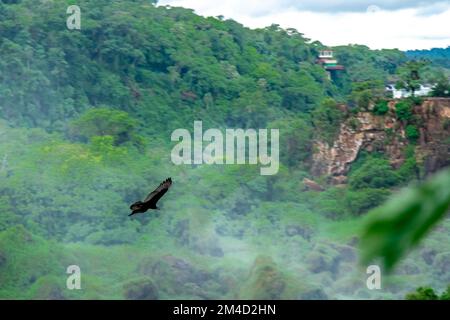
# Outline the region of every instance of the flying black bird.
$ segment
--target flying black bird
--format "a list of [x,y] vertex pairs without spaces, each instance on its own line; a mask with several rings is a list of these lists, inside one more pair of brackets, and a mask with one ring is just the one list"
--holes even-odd
[[138,201],[131,205],[130,208],[132,212],[129,216],[139,213],[143,213],[150,209],[159,210],[159,209],[156,205],[159,200],[168,190],[172,184],[172,180],[173,179],[169,178],[164,181],[153,191],[146,197],[144,201]]

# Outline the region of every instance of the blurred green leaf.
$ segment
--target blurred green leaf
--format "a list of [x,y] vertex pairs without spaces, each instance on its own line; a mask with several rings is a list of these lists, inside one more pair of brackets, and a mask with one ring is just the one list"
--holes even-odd
[[417,245],[439,220],[443,218],[448,211],[450,204],[450,170],[448,169],[431,178],[421,186],[412,188],[406,189],[383,205],[371,211],[368,217],[368,221],[361,237],[362,263],[368,263],[379,257],[383,262],[386,271],[392,270],[396,263],[412,248]]

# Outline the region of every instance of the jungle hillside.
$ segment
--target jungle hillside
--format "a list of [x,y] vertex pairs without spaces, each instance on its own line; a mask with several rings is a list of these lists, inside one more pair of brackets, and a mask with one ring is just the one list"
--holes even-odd
[[[362,44],[333,47],[335,57],[346,69],[330,74],[317,61],[320,52],[329,47],[296,31],[273,25],[260,29],[248,29],[238,22],[220,17],[200,17],[190,9],[160,6],[150,0],[51,0],[2,0],[0,10],[0,299],[401,299],[418,297],[417,287],[432,287],[442,297],[450,281],[450,220],[443,218],[419,246],[407,254],[390,275],[384,276],[382,290],[368,290],[366,266],[360,264],[359,238],[367,219],[367,213],[409,186],[416,186],[450,164],[449,51],[405,52],[397,50],[371,50]],[[261,176],[257,165],[173,165],[170,157],[172,148],[171,133],[180,127],[193,131],[194,121],[202,120],[204,128],[275,128],[280,130],[280,171],[274,176]],[[159,211],[128,217],[130,204],[143,197],[169,176],[174,184],[161,201]],[[423,83],[438,84],[429,96],[394,100],[385,91],[387,84],[414,91],[419,83],[409,76],[414,68]],[[66,8],[74,3],[82,9],[81,30],[68,30]],[[67,268],[73,264],[81,269],[81,290],[67,290]],[[335,163],[345,164],[340,170]]]

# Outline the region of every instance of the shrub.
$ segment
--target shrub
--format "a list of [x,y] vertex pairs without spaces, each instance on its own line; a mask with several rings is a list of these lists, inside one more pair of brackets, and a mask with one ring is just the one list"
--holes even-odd
[[85,142],[89,141],[92,137],[99,136],[109,136],[114,137],[114,140],[117,145],[133,140],[133,136],[136,129],[136,121],[129,116],[126,112],[105,108],[96,108],[87,111],[77,119],[70,124],[70,135]]
[[312,121],[317,133],[320,138],[325,140],[331,145],[335,139],[339,132],[341,123],[344,118],[344,114],[338,107],[336,102],[332,99],[328,99],[312,112]]
[[372,92],[369,90],[365,90],[361,92],[360,92],[357,99],[357,106],[362,109],[364,110],[368,109],[369,105],[373,98]]
[[404,162],[397,171],[399,177],[402,181],[406,183],[407,182],[415,179],[419,176],[419,172],[420,170],[417,164],[415,153],[415,148],[413,145],[409,145],[406,150],[405,153],[405,160]]
[[407,294],[406,297],[407,300],[438,300],[439,298],[438,296],[432,288],[428,287],[419,287],[415,292]]
[[359,120],[357,118],[353,117],[348,120],[349,127],[350,126],[353,130],[357,130],[359,128],[360,124]]
[[448,286],[446,291],[443,292],[441,296],[440,296],[430,287],[420,287],[414,292],[407,294],[406,297],[407,300],[450,300],[450,286]]
[[415,125],[408,125],[405,130],[405,132],[407,139],[411,142],[416,142],[420,135],[419,131]]
[[450,284],[447,288],[447,290],[441,295],[440,299],[443,300],[450,300]]
[[38,278],[36,282],[34,282],[30,289],[31,297],[32,299],[41,300],[64,300],[67,298],[64,288],[65,283],[64,278],[59,277],[52,275],[45,275],[45,276]]
[[418,106],[423,104],[423,99],[422,97],[414,96],[415,97],[410,97],[408,98],[412,105],[414,105]]
[[355,191],[350,190],[347,194],[346,198],[348,207],[351,213],[355,215],[360,215],[378,206],[384,202],[391,193],[388,189],[381,189],[368,188]]
[[271,257],[267,256],[258,256],[255,261],[251,270],[249,277],[243,286],[240,293],[240,297],[244,299],[259,299],[268,300],[281,299],[287,285],[286,280]]
[[388,188],[394,186],[399,183],[399,178],[397,174],[393,169],[390,164],[388,160],[375,158],[370,158],[364,162],[363,165],[352,172],[349,177],[349,184],[352,189],[357,190],[367,188]]
[[434,97],[450,97],[450,84],[449,80],[445,77],[441,77],[438,81],[431,94]]
[[395,105],[396,113],[397,118],[402,121],[409,121],[412,117],[413,113],[412,112],[412,105],[410,101],[406,100],[402,100]]
[[157,300],[159,296],[157,287],[156,286],[151,278],[143,277],[144,278],[139,278],[128,282],[123,285],[124,293],[125,298],[131,300]]
[[379,102],[374,106],[373,113],[377,115],[385,115],[389,110],[388,101],[384,100],[383,100]]
[[285,119],[270,123],[270,127],[276,128],[283,132],[280,143],[281,148],[280,152],[281,162],[286,164],[290,167],[294,167],[303,164],[311,157],[313,142],[313,131],[309,124],[304,119],[293,119],[283,120]]

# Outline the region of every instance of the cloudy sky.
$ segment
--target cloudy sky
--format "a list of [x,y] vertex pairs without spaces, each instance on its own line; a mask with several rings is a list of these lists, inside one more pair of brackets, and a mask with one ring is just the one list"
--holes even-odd
[[428,49],[434,47],[445,47],[450,46],[450,0],[303,0],[159,0],[159,5],[179,6],[194,9],[196,13],[205,16],[215,16],[222,15],[226,18],[231,18],[251,28],[265,27],[274,23],[286,28],[294,28],[312,40],[318,40],[328,45],[364,44],[374,49],[386,48],[413,49]]

